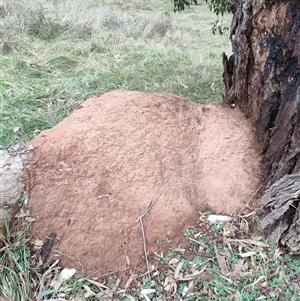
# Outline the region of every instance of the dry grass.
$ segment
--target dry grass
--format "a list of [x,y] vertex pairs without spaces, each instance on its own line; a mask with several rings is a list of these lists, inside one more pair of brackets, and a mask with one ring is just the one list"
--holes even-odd
[[1,114],[0,144],[8,145],[27,141],[44,129],[51,128],[70,113],[77,106],[89,97],[116,89],[171,93],[179,94],[199,103],[219,103],[223,89],[221,55],[223,51],[230,52],[228,37],[211,35],[210,24],[215,18],[206,5],[202,5],[178,14],[172,13],[172,4],[167,1],[100,1],[90,0],[86,1],[72,0],[61,1],[53,0],[2,0],[0,24],[1,47],[0,60],[0,71],[2,78],[0,84]]

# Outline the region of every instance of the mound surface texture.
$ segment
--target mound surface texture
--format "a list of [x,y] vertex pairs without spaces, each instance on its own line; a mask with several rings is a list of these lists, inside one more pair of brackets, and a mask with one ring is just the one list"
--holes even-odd
[[198,211],[210,210],[219,214],[231,214],[242,207],[251,197],[259,185],[259,157],[257,153],[251,128],[238,109],[233,109],[208,105],[200,105],[174,95],[114,91],[101,96],[89,99],[69,116],[51,130],[44,131],[27,144],[35,147],[35,159],[37,163],[32,180],[29,202],[37,219],[33,226],[33,233],[43,239],[52,232],[56,233],[60,241],[58,248],[61,252],[68,254],[75,262],[67,257],[62,258],[62,265],[72,266],[88,274],[100,275],[112,271],[124,268],[129,265],[144,264],[142,232],[138,218],[152,200],[153,206],[143,218],[148,251],[159,251],[156,240],[169,238],[172,243],[162,248],[168,248],[182,242],[185,228],[194,224],[198,218]]

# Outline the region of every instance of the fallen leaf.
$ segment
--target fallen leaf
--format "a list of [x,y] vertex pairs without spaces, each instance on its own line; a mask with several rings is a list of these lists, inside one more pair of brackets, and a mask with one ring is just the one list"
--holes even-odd
[[208,221],[212,223],[220,223],[227,222],[232,220],[232,217],[223,215],[209,215],[207,218]]
[[[84,285],[83,287],[85,288],[86,292],[84,293],[84,297],[86,298],[90,297],[94,297],[96,294],[96,293],[92,291],[89,287],[90,286]],[[83,301],[83,299],[81,300]]]
[[32,222],[36,221],[36,219],[29,216],[25,217],[25,219],[26,221],[31,223]]
[[240,253],[239,254],[240,256],[244,258],[245,257],[250,257],[256,254],[256,252],[254,251],[250,251],[252,252]]
[[267,287],[267,283],[268,285],[267,281],[260,283],[260,286],[264,288],[265,287]]
[[67,269],[69,268],[64,268],[60,273],[57,280],[54,285],[54,289],[56,289],[56,290],[60,287],[63,282],[64,281],[70,279],[76,272],[77,271],[73,268]]
[[154,289],[143,289],[140,293],[146,300],[147,301],[151,301],[148,296],[148,295],[156,292],[156,290]]
[[177,266],[174,272],[174,279],[177,279],[179,275],[179,273],[182,267],[184,262],[182,260]]
[[176,258],[172,258],[169,262],[170,265],[178,263],[180,261]]

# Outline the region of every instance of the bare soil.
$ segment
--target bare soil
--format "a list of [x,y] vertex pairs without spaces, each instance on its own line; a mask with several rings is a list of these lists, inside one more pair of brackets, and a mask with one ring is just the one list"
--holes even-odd
[[[198,211],[212,210],[214,213],[231,215],[237,212],[250,200],[260,184],[260,157],[251,126],[239,110],[220,106],[200,105],[178,96],[162,94],[147,94],[139,92],[112,91],[101,96],[89,99],[69,116],[52,129],[42,132],[27,144],[35,147],[36,169],[31,177],[30,198],[29,202],[37,219],[33,226],[32,232],[43,239],[52,232],[56,233],[60,242],[56,249],[69,256],[62,256],[61,265],[76,267],[80,272],[90,275],[100,275],[127,267],[144,264],[142,232],[138,219],[151,200],[153,206],[143,218],[148,251],[163,251],[184,241],[183,236],[185,228],[196,223],[199,216]],[[171,243],[158,246],[156,240],[170,238]],[[250,206],[256,206],[254,197]]]

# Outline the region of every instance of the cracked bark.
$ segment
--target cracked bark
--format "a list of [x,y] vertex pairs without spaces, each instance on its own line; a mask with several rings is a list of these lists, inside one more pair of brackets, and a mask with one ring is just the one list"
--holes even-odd
[[[264,157],[263,166],[264,164],[263,181],[267,188],[261,202],[268,206],[271,212],[264,219],[261,224],[263,228],[269,229],[270,239],[286,246],[294,253],[300,254],[300,230],[299,203],[300,195],[295,194],[295,189],[300,189],[300,67],[300,0],[283,0],[279,1],[265,0],[236,0],[231,28],[231,36],[233,48],[233,53],[229,58],[223,53],[225,93],[222,101],[230,105],[236,104],[252,122],[255,128],[257,140],[261,144]],[[288,185],[293,177],[294,185],[294,190]],[[277,194],[282,190],[286,191],[284,195]]]

